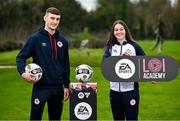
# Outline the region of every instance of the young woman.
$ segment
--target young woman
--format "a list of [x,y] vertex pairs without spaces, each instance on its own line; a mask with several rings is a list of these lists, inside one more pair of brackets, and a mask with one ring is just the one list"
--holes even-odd
[[[110,82],[110,99],[111,107],[113,115],[114,120],[138,120],[138,114],[139,98],[139,94],[138,83],[136,82]],[[134,41],[126,24],[121,20],[117,20],[113,23],[111,31],[103,57],[103,61],[110,56],[121,56],[125,55],[128,56],[145,55],[145,54],[142,48]]]

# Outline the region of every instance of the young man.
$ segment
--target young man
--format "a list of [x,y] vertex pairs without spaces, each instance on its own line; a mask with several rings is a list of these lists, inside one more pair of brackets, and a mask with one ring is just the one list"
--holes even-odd
[[[57,28],[59,24],[61,15],[59,10],[57,8],[51,7],[46,10],[46,12],[44,17],[45,25],[46,26],[40,27],[39,31],[35,33],[30,36],[22,49],[17,56],[16,60],[17,66],[17,68],[21,76],[28,82],[33,84],[32,96],[31,101],[31,111],[30,120],[41,120],[45,103],[47,102],[49,118],[49,120],[60,120],[60,119],[62,112],[63,104],[63,100],[67,100],[69,96],[69,88],[70,78],[69,80],[70,73],[70,69],[68,49],[68,43],[66,39],[62,36],[61,36],[57,30]],[[33,80],[32,75],[29,73],[25,72],[25,70],[26,60],[30,57],[32,57],[33,61],[33,63],[40,65],[43,71],[43,73],[42,78],[38,81]]]

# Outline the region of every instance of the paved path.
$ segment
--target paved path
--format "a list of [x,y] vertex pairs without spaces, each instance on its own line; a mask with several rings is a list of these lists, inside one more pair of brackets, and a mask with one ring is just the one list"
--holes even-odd
[[8,65],[6,66],[0,66],[0,69],[9,68],[16,68],[16,66],[12,65]]

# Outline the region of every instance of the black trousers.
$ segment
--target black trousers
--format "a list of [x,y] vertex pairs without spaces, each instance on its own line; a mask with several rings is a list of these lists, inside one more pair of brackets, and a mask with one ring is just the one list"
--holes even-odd
[[41,120],[45,104],[47,101],[48,110],[49,120],[60,120],[62,112],[63,106],[63,101],[64,95],[63,86],[50,86],[52,87],[47,86],[43,86],[39,87],[40,86],[34,86],[32,92],[31,105],[31,109],[30,120]]
[[137,88],[136,90],[125,92],[118,92],[111,90],[110,91],[110,99],[111,107],[113,115],[114,120],[138,120],[138,113],[139,97],[139,91]]

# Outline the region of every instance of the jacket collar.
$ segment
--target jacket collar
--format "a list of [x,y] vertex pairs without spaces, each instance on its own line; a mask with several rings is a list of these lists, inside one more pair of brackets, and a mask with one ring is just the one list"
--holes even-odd
[[125,41],[121,44],[117,41],[116,40],[115,44],[120,45],[124,45],[128,43],[127,40]]
[[[49,37],[49,32],[43,28],[45,27],[43,26],[42,25],[39,29],[39,31],[40,33]],[[53,37],[57,37],[59,35],[59,31],[57,29],[56,32],[52,35],[51,36]]]

